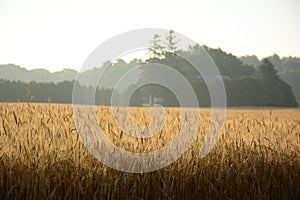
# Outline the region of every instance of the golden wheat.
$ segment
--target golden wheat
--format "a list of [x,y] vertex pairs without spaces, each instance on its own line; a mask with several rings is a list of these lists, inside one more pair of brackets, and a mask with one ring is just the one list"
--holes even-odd
[[[209,109],[199,109],[200,122],[196,139],[187,152],[174,163],[158,171],[142,174],[132,174],[118,171],[105,166],[92,157],[83,145],[74,123],[72,105],[38,104],[19,104],[0,104],[0,199],[79,199],[83,198],[90,199],[225,199],[299,199],[300,195],[300,110],[296,109],[232,109],[228,110],[223,130],[216,145],[210,153],[204,158],[199,158],[199,150],[204,136],[211,121]],[[166,108],[167,118],[163,127],[156,135],[150,138],[138,139],[121,130],[114,120],[111,107],[96,107],[97,119],[106,136],[116,145],[128,151],[137,152],[148,152],[162,148],[172,141],[176,134],[182,118],[179,108]],[[144,126],[150,122],[148,108],[130,108],[129,112],[134,122],[140,126]],[[119,113],[124,112],[123,108],[118,108]],[[123,119],[124,125],[128,123],[127,119]],[[198,123],[196,120],[188,123]]]

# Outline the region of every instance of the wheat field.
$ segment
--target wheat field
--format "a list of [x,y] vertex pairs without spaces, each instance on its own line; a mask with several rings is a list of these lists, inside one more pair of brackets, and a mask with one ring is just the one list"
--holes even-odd
[[[110,168],[95,159],[84,146],[74,123],[72,105],[7,103],[0,103],[0,199],[300,199],[300,109],[228,109],[225,123],[216,145],[206,157],[200,158],[198,152],[210,122],[211,111],[207,109],[199,109],[200,123],[196,121],[191,123],[199,123],[196,139],[185,153],[174,163],[157,171],[146,173],[127,173]],[[167,117],[163,128],[154,136],[150,138],[138,139],[121,130],[112,117],[111,107],[96,107],[97,119],[106,136],[117,146],[131,152],[145,152],[157,150],[170,143],[175,136],[180,121],[185,119],[180,114],[179,108],[167,108]],[[141,126],[146,125],[150,120],[147,108],[130,108],[130,114],[134,122]]]

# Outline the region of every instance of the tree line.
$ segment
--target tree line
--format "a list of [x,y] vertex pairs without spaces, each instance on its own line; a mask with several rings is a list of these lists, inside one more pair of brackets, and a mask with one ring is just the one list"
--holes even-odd
[[[272,54],[274,55],[267,57],[277,71],[280,78],[291,86],[294,94],[299,105],[300,101],[300,58],[296,57],[288,56],[290,57],[280,57],[276,54]],[[257,56],[253,55],[251,56],[242,56],[240,59],[243,63],[254,66],[256,68],[261,64],[261,60],[258,59]]]
[[[0,102],[32,102],[55,103],[64,103],[68,104],[72,103],[72,99],[73,87],[76,82],[74,81],[65,81],[58,83],[40,83],[34,82],[26,83],[19,81],[0,80]],[[82,96],[86,96],[90,94],[95,90],[95,100],[96,104],[101,105],[110,105],[111,94],[113,90],[106,88],[99,88],[95,89],[91,87],[83,86],[77,83],[79,85]],[[87,102],[82,101],[81,104],[86,104]]]
[[[83,82],[79,83],[73,80],[54,83],[40,82],[32,81],[28,83],[22,81],[0,80],[0,102],[41,102],[64,103],[72,103],[72,97],[73,87],[75,83],[81,87],[82,95],[90,95],[95,89],[95,103],[98,105],[111,105],[111,98],[114,86],[120,77],[128,71],[139,65],[146,64],[159,64],[168,66],[180,73],[191,85],[198,99],[199,106],[210,106],[210,97],[207,86],[203,78],[193,66],[183,58],[194,59],[200,58],[204,51],[209,54],[215,63],[222,77],[225,86],[228,106],[275,106],[296,107],[297,103],[291,87],[278,75],[277,70],[267,57],[254,66],[238,58],[219,49],[212,49],[206,46],[194,45],[185,50],[181,49],[179,39],[177,39],[174,31],[170,30],[163,39],[161,35],[154,35],[148,47],[147,58],[145,61],[134,59],[128,63],[121,59],[114,62],[107,61],[110,66],[106,75],[103,79],[104,85],[93,88],[89,85],[89,80],[96,80],[101,68],[95,68],[85,72]],[[160,104],[164,106],[180,106],[176,95],[169,88],[156,84],[148,84],[137,88],[131,97],[129,102],[130,106],[150,106],[154,104]],[[159,73],[153,68],[142,69],[139,75],[131,86],[125,87],[117,91],[120,98],[125,95],[132,87],[137,86],[142,82],[146,80],[150,80],[154,77],[161,76],[176,85],[176,80],[167,74]]]

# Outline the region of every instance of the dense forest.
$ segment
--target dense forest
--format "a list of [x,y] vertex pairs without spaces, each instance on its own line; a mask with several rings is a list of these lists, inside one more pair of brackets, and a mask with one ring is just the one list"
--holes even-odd
[[[110,105],[113,88],[117,89],[116,93],[121,97],[126,94],[128,86],[121,87],[116,88],[115,85],[122,75],[137,66],[148,63],[158,63],[164,65],[170,66],[184,76],[191,85],[198,98],[198,104],[201,106],[210,106],[210,96],[205,82],[199,73],[184,59],[179,54],[186,58],[194,58],[200,57],[204,49],[211,56],[221,74],[225,86],[228,106],[273,106],[296,107],[300,100],[300,59],[291,57],[287,58],[281,58],[275,54],[275,55],[260,60],[255,56],[246,56],[238,58],[219,49],[210,48],[206,46],[194,45],[185,50],[179,49],[179,42],[171,29],[166,36],[164,41],[160,35],[155,35],[150,43],[148,50],[148,59],[144,61],[137,59],[127,62],[121,59],[114,61],[108,61],[102,65],[109,67],[99,83],[97,89],[91,87],[91,84],[99,79],[98,75],[102,72],[103,68],[95,68],[82,72],[80,82],[75,81],[77,73],[75,70],[67,69],[60,72],[51,73],[43,69],[27,70],[15,65],[4,65],[0,66],[0,102],[41,102],[64,103],[72,103],[72,94],[74,84],[78,85],[83,92],[82,95],[88,95],[89,91],[95,90],[95,103],[98,105]],[[180,106],[176,97],[169,89],[162,86],[153,84],[154,85],[145,85],[137,89],[133,94],[129,102],[131,106],[147,106],[158,103],[165,106]],[[157,75],[154,70],[148,71],[140,69],[139,75],[133,78],[132,82],[137,85],[143,80],[152,78]],[[166,73],[164,78],[168,79],[176,84],[176,80],[172,80]]]
[[[296,57],[280,57],[276,54],[273,55],[268,57],[269,61],[274,65],[274,67],[277,71],[280,78],[291,86],[294,94],[298,103],[299,106],[300,102],[300,58]],[[255,67],[256,68],[260,65],[261,61],[254,55],[250,56],[244,56],[239,59],[245,64],[247,64]]]

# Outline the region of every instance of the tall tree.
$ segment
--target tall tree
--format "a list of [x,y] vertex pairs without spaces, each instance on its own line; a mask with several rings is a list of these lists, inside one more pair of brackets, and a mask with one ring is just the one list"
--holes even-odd
[[148,48],[148,52],[147,53],[149,58],[145,61],[148,62],[158,62],[163,56],[164,52],[164,48],[161,44],[161,42],[160,35],[156,34],[154,34],[153,39],[152,39]]
[[295,97],[290,86],[279,78],[277,71],[269,60],[269,59],[265,58],[264,60],[263,58],[261,65],[260,64],[258,68],[259,70],[259,76],[262,83],[263,84],[265,105],[268,106],[287,106],[292,107],[297,106],[297,101],[296,103]]
[[[163,59],[165,54],[165,52],[164,48],[161,44],[162,42],[160,38],[160,35],[156,34],[154,34],[152,39],[148,48],[148,53],[147,51],[148,58],[145,63],[148,63],[153,66],[149,67],[143,68],[143,70],[140,77],[141,80],[152,81],[154,76],[155,77],[162,75],[158,73],[157,69],[155,69],[155,63],[161,63],[161,59]],[[147,85],[142,87],[139,91],[134,97],[134,102],[140,101],[146,103],[145,100],[148,99],[151,106],[156,103],[155,102],[155,98],[156,100],[160,95],[161,91],[159,86],[155,84],[149,84]]]
[[180,40],[178,39],[177,38],[174,31],[172,29],[167,33],[166,37],[165,46],[166,44],[166,49],[167,53],[174,54],[178,51],[178,45]]

